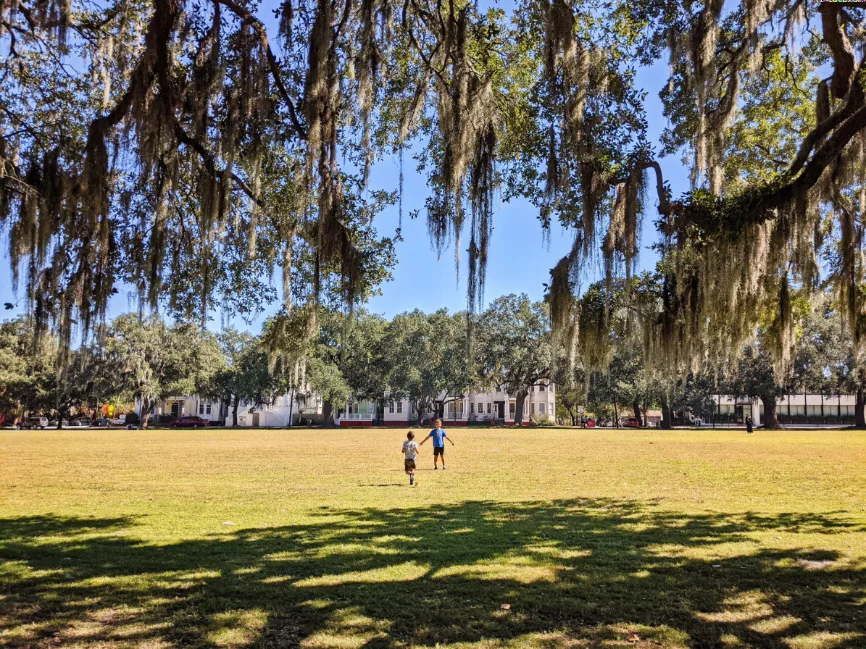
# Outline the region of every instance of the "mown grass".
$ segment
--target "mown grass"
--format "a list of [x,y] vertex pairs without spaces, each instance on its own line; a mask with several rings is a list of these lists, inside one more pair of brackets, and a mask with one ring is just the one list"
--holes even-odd
[[448,472],[432,471],[431,448],[424,445],[417,488],[408,487],[399,451],[404,431],[0,431],[0,646],[54,646],[388,648],[394,647],[535,648],[571,647],[849,649],[866,647],[866,435],[856,432],[629,431],[542,430],[453,430],[457,446],[448,448]]

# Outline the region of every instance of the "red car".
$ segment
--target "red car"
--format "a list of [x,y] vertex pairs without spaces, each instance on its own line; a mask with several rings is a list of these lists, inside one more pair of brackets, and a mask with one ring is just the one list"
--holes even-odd
[[640,420],[633,418],[628,418],[623,422],[623,427],[627,427],[640,428],[641,424]]
[[172,422],[171,427],[176,428],[183,428],[206,427],[209,425],[209,421],[197,416],[187,416],[176,419]]

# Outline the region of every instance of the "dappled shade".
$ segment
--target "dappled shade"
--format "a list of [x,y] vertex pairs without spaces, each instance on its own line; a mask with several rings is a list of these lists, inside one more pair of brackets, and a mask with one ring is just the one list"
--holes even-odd
[[575,499],[549,502],[506,503],[482,501],[403,509],[343,509],[336,505],[319,507],[310,524],[242,529],[200,539],[151,544],[136,537],[139,520],[133,518],[15,517],[0,520],[3,601],[0,630],[5,646],[22,647],[50,643],[223,646],[383,647],[448,645],[459,642],[521,647],[612,646],[818,648],[855,649],[866,642],[866,568],[832,552],[754,544],[751,533],[832,535],[864,531],[863,523],[844,512],[763,514],[681,513],[659,510],[643,500]]

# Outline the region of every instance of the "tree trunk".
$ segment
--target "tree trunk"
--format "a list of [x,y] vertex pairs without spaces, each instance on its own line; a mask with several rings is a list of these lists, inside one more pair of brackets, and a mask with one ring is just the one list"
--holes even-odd
[[662,416],[661,427],[667,430],[672,429],[672,423],[671,410],[666,396],[662,398],[661,404]]
[[634,416],[640,425],[642,421],[642,417],[640,404],[638,398],[634,398],[633,405]]
[[763,428],[768,429],[778,429],[780,427],[776,411],[777,405],[775,396],[762,396],[760,399],[764,406],[764,417]]
[[219,417],[222,426],[225,426],[229,415],[229,411],[231,406],[231,395],[227,398],[222,398],[220,404],[220,410]]
[[616,400],[614,400],[614,426],[615,428],[619,428],[618,410],[618,406]]
[[864,393],[864,389],[861,385],[856,391],[855,414],[855,426],[860,429],[866,428],[866,414],[864,414]]
[[420,427],[423,425],[423,421],[425,417],[427,408],[423,402],[418,404],[416,425]]
[[238,427],[238,413],[239,403],[240,399],[236,394],[233,401],[233,427]]
[[328,427],[333,427],[333,402],[328,399],[323,399],[323,426]]
[[574,426],[575,418],[574,414],[571,408],[569,407],[564,403],[563,402],[563,407],[565,408],[569,415],[569,417],[571,421],[571,425]]
[[294,388],[290,392],[290,405],[289,418],[287,427],[292,427],[293,423],[293,418],[294,400],[295,402],[294,395],[295,391]]
[[141,429],[147,429],[148,425],[150,406],[150,399],[146,397],[142,397],[142,404],[140,420],[139,424]]
[[515,396],[515,413],[514,426],[522,426],[524,409],[526,397],[528,396],[528,392],[520,388]]

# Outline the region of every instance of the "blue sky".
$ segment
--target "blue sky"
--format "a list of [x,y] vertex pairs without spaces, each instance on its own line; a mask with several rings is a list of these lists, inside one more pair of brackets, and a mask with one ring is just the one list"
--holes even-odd
[[[438,259],[428,240],[423,207],[428,192],[424,178],[416,173],[413,161],[406,155],[404,167],[403,241],[395,245],[397,262],[392,280],[381,287],[382,294],[373,298],[366,307],[372,311],[389,316],[416,308],[429,312],[443,307],[454,311],[466,308],[466,240],[461,242],[461,271],[459,279],[455,271],[453,246]],[[573,234],[554,225],[548,242],[544,240],[536,209],[523,199],[500,204],[494,218],[494,230],[489,251],[485,302],[507,293],[525,293],[534,299],[540,299],[544,291],[543,284],[549,281],[549,271],[571,247]],[[666,125],[657,93],[667,80],[667,65],[659,63],[655,66],[639,70],[638,82],[647,93],[649,134],[655,143]],[[689,188],[687,173],[677,156],[661,160],[664,175],[676,197]],[[655,262],[654,252],[648,248],[656,239],[651,211],[644,220],[638,264],[640,268],[651,268]],[[379,163],[373,173],[371,185],[396,190],[399,170],[396,158]],[[4,237],[2,244],[3,258],[0,262],[0,302],[17,302],[12,290],[11,275],[6,251],[8,244]],[[217,314],[210,328],[217,330],[227,321],[235,326],[258,332],[265,317],[277,310],[275,305],[250,325],[227,314]],[[381,213],[375,225],[382,234],[393,234],[398,224],[398,210],[396,206]],[[110,303],[109,317],[135,308],[135,302],[122,290]],[[415,220],[409,220],[408,213],[420,208],[420,216]],[[280,287],[281,281],[278,277],[273,280]]]

